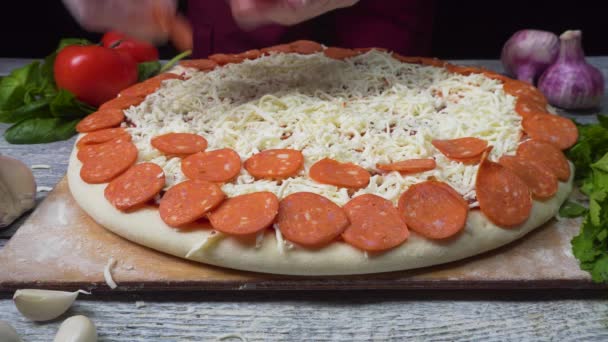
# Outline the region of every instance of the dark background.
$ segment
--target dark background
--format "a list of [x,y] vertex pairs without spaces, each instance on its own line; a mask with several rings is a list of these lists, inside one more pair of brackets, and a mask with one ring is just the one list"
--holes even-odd
[[[503,44],[513,32],[525,28],[536,28],[552,31],[558,34],[567,29],[582,29],[584,34],[584,47],[587,55],[608,55],[608,11],[602,1],[445,1],[437,1],[434,25],[433,56],[448,59],[477,58],[498,58]],[[101,35],[84,32],[64,8],[62,2],[58,0],[27,1],[23,0],[4,0],[0,9],[0,57],[42,57],[52,52],[61,37],[83,37],[97,41]],[[163,47],[160,54],[165,58],[173,56],[176,52],[170,47]]]

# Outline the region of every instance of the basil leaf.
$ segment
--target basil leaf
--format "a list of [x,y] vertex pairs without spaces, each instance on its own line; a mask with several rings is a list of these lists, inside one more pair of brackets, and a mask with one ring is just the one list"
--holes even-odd
[[138,69],[138,82],[144,81],[145,80],[158,74],[161,68],[161,66],[160,62],[156,61],[149,61],[151,62],[146,62],[140,63],[137,65]]
[[84,46],[93,44],[92,42],[86,39],[82,38],[65,38],[60,40],[58,47],[56,51],[57,52],[61,51],[64,48],[68,46],[75,45]]
[[75,127],[79,120],[66,120],[59,118],[30,118],[21,121],[10,127],[4,134],[7,141],[13,144],[25,144],[46,143],[68,139],[76,133]]
[[27,103],[18,108],[14,109],[0,110],[0,122],[9,123],[14,123],[28,118],[49,116],[49,98],[43,98],[38,100]]
[[566,201],[561,207],[559,211],[559,215],[562,217],[569,218],[573,218],[582,216],[586,214],[587,213],[587,209],[581,205],[577,203],[569,201]]
[[73,94],[65,89],[61,89],[53,99],[50,103],[50,112],[52,116],[56,117],[60,117],[64,118],[71,119],[81,118],[95,111],[96,109],[89,105],[77,100]]
[[13,109],[23,105],[24,101],[23,100],[25,95],[27,91],[22,83],[20,83],[19,79],[11,76],[5,76],[0,81],[0,110],[4,110]]
[[607,129],[608,129],[608,115],[597,115],[598,120],[601,126]]

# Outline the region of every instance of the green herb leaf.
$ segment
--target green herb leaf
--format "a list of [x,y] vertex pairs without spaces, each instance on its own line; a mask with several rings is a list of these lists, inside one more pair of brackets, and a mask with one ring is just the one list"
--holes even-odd
[[65,38],[60,40],[58,47],[56,51],[57,52],[61,51],[64,48],[68,46],[75,45],[84,46],[88,45],[92,45],[93,43],[86,39],[78,38]]
[[598,120],[601,126],[607,129],[608,129],[608,116],[606,115],[597,115]]
[[20,82],[18,78],[13,77],[9,76],[3,77],[0,81],[0,110],[7,110],[17,108],[24,104],[24,97],[27,91],[24,85]]
[[596,282],[605,282],[608,278],[608,254],[605,254],[595,262],[592,269],[591,270],[592,280]]
[[161,65],[159,61],[149,61],[151,62],[146,62],[140,63],[137,65],[138,69],[138,82],[141,82],[145,80],[158,74],[161,68]]
[[562,217],[569,218],[573,218],[585,215],[587,212],[587,208],[577,203],[570,201],[566,201],[561,207],[559,211],[559,215]]
[[50,112],[52,116],[56,117],[60,117],[64,118],[71,119],[81,118],[95,111],[96,109],[89,105],[77,100],[73,94],[67,90],[61,89],[53,99],[50,103]]
[[606,153],[601,159],[591,165],[592,168],[606,172],[608,172],[608,153]]
[[[598,116],[599,124],[585,125],[579,125],[579,142],[569,150],[568,156],[576,164],[576,178],[581,185],[581,191],[589,197],[589,209],[584,211],[585,217],[579,234],[571,240],[574,255],[579,261],[581,269],[589,271],[596,282],[608,282],[608,118],[604,116]],[[563,216],[580,214],[583,210],[567,203],[560,210],[560,216],[564,212]]]
[[25,144],[46,143],[68,139],[76,133],[75,127],[79,120],[67,120],[59,118],[29,118],[21,121],[10,127],[5,133],[5,137],[8,142],[14,144]]
[[49,116],[49,99],[43,98],[38,100],[24,104],[20,107],[15,109],[0,110],[0,122],[9,123],[14,123],[28,118]]

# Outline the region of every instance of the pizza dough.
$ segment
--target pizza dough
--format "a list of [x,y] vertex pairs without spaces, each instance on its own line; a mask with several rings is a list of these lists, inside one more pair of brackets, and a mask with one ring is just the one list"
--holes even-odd
[[[125,90],[121,96],[105,104],[106,111],[118,109],[127,119],[118,130],[115,122],[104,121],[104,113],[93,114],[81,124],[81,135],[71,156],[68,171],[68,183],[75,200],[97,223],[133,242],[186,259],[240,270],[293,275],[331,275],[375,273],[418,268],[458,260],[502,246],[519,238],[553,218],[572,189],[572,168],[558,149],[542,141],[547,137],[535,131],[547,122],[556,120],[564,131],[556,135],[566,147],[576,132],[550,114],[519,113],[517,103],[538,93],[526,84],[516,84],[512,90],[503,89],[502,76],[475,68],[454,66],[432,59],[410,59],[375,50],[358,51],[328,48],[321,53],[299,54],[273,53],[269,56],[217,58],[201,63],[187,63],[199,70],[179,68],[173,71],[180,76],[160,76]],[[394,236],[397,247],[383,252],[365,252],[331,235],[327,238],[294,240],[311,247],[322,241],[324,248],[305,247],[285,240],[277,223],[268,228],[250,227],[258,236],[243,238],[214,231],[208,223],[192,222],[223,200],[224,192],[229,198],[266,191],[280,200],[300,192],[310,192],[326,204],[316,209],[342,206],[359,195],[372,194],[384,198],[370,201],[386,206],[397,205],[400,196],[414,185],[429,182],[424,188],[441,192],[420,211],[412,205],[407,217],[424,223],[406,236]],[[560,179],[555,195],[543,201],[527,201],[528,186],[517,176],[492,160],[519,152],[523,119],[539,141],[528,148],[531,161],[547,149],[556,156],[541,154],[547,161],[550,156],[564,163],[559,170],[568,177],[549,178],[553,185]],[[428,235],[425,226],[440,227],[445,220],[434,208],[454,211],[452,232]],[[318,223],[311,215],[294,210],[301,215],[297,231],[320,231],[301,222]],[[194,189],[203,183],[215,198],[215,205]],[[485,184],[498,186],[479,187],[479,166],[484,165]],[[535,115],[547,115],[551,120],[537,122],[528,120]],[[155,196],[161,207],[145,204]],[[519,216],[502,211],[503,202]],[[189,230],[168,226],[189,223]],[[238,208],[232,208],[228,215],[239,214]],[[165,196],[157,196],[164,183]],[[437,216],[420,221],[420,215]],[[218,63],[234,63],[215,68]]]
[[534,201],[532,212],[526,223],[514,228],[501,228],[493,224],[478,210],[470,211],[464,231],[456,237],[446,241],[435,241],[423,238],[412,232],[408,240],[400,246],[379,255],[367,254],[342,242],[335,242],[324,248],[316,250],[305,249],[297,246],[279,248],[273,229],[267,230],[258,249],[252,241],[244,242],[230,236],[221,236],[200,248],[196,248],[213,236],[213,229],[189,231],[184,231],[167,226],[161,219],[156,208],[148,208],[129,213],[123,213],[112,206],[104,197],[105,184],[86,184],[79,176],[81,165],[73,151],[67,173],[70,190],[77,202],[96,222],[115,233],[138,244],[179,257],[208,264],[242,270],[269,273],[295,275],[340,275],[374,273],[412,269],[445,263],[462,259],[494,249],[518,239],[553,218],[572,189],[572,178],[565,182],[560,182],[557,194],[545,202]]

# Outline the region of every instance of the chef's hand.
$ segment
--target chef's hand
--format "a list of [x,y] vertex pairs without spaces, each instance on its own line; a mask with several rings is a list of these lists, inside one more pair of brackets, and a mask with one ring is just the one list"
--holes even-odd
[[114,30],[145,40],[155,43],[165,42],[170,36],[172,22],[176,16],[176,0],[62,0],[76,20],[86,29],[90,31],[101,32]]
[[333,10],[340,8],[348,7],[356,4],[359,0],[230,0],[232,13],[237,23],[242,27],[248,29],[254,28],[261,25],[273,23],[284,25],[294,25]]

